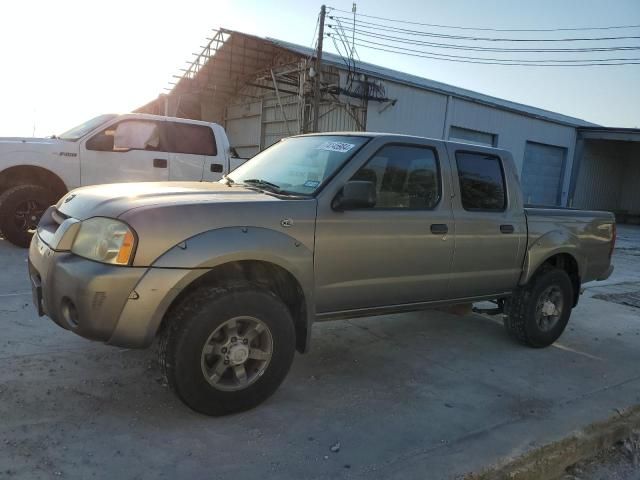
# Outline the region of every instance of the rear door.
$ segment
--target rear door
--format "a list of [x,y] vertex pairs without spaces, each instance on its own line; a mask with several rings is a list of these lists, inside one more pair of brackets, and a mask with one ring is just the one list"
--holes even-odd
[[167,138],[164,129],[164,121],[160,120],[134,119],[124,119],[113,124],[83,140],[80,146],[81,184],[86,185],[123,182],[152,181],[164,181],[169,179]]
[[169,180],[199,181],[204,180],[217,180],[221,178],[223,168],[222,163],[217,161],[218,151],[213,130],[207,125],[167,121],[167,127],[170,150],[169,159]]
[[450,293],[453,298],[463,298],[508,292],[516,285],[521,272],[522,253],[526,243],[526,221],[513,164],[507,156],[488,149],[471,149],[467,146],[448,144],[453,172],[453,180],[455,196],[453,203],[455,222],[455,255],[451,274]]

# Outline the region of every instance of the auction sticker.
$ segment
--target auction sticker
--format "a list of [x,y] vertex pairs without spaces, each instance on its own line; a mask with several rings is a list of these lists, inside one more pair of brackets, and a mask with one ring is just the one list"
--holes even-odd
[[352,149],[356,145],[348,143],[343,142],[327,141],[319,145],[316,149],[330,151],[345,153]]

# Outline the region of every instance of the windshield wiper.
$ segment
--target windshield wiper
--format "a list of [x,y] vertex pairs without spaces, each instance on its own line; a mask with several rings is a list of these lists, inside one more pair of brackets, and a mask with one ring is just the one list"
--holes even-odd
[[260,188],[271,191],[275,193],[284,193],[280,186],[265,180],[259,179],[248,179],[243,181],[244,184],[248,184]]

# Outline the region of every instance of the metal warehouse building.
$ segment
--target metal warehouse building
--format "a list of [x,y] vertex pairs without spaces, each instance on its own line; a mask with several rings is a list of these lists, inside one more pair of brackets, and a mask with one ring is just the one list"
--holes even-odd
[[[640,130],[607,128],[557,113],[512,102],[359,61],[353,62],[340,56],[325,52],[322,58],[318,110],[318,131],[374,131],[399,133],[485,144],[511,150],[519,170],[525,199],[528,204],[569,206],[613,210],[621,220],[636,221],[640,215]],[[313,131],[316,61],[313,49],[277,40],[223,29],[217,31],[168,92],[137,111],[214,121],[225,126],[232,145],[241,156],[249,157],[286,136]]]

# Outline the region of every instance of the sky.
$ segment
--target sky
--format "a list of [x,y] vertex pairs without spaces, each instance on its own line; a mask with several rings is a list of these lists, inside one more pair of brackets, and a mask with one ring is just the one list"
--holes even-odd
[[[0,33],[0,136],[45,136],[61,132],[98,114],[130,111],[155,98],[204,43],[213,28],[224,27],[260,36],[268,36],[307,46],[314,45],[313,33],[321,3],[309,0],[262,1],[258,0],[182,0],[178,1],[112,0],[108,2],[63,0],[22,0],[4,3]],[[491,95],[577,117],[607,126],[640,127],[640,65],[597,67],[543,68],[462,64],[402,56],[357,47],[361,60]],[[361,0],[357,4],[358,13],[430,23],[491,28],[551,28],[640,24],[640,0],[483,0],[396,0],[392,2]],[[326,5],[351,11],[352,1],[333,0]],[[616,56],[640,57],[640,51],[616,52]],[[622,32],[640,36],[640,29],[604,32],[618,35]],[[327,50],[335,51],[331,42],[325,42]],[[631,40],[626,45],[640,45],[640,40]]]

